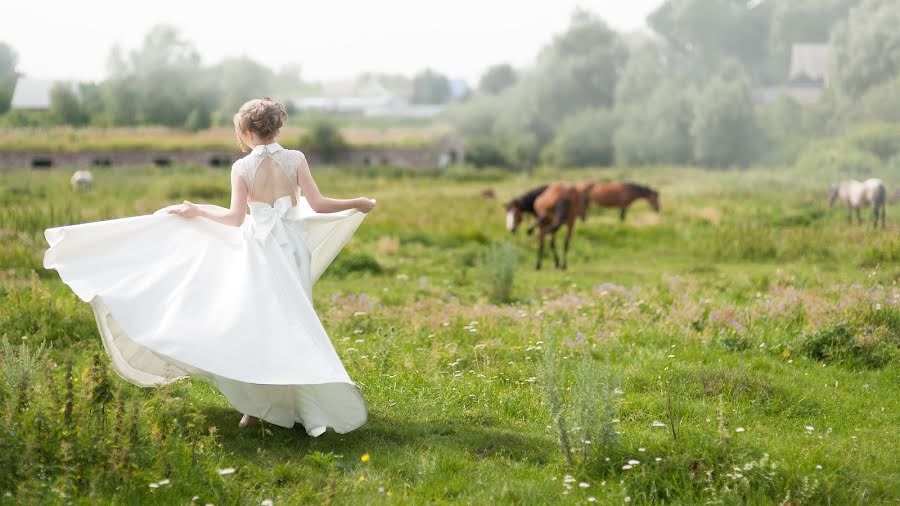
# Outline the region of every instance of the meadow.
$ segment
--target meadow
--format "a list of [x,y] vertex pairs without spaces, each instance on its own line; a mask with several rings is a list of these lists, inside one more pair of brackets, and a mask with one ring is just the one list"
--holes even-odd
[[[328,195],[375,197],[379,205],[313,290],[317,310],[352,378],[359,384],[370,408],[370,422],[354,432],[309,438],[299,425],[292,430],[266,425],[238,430],[239,416],[212,387],[191,378],[160,389],[140,389],[114,376],[99,339],[91,310],[41,264],[46,227],[148,213],[182,199],[228,205],[228,172],[200,167],[147,168],[94,170],[95,188],[79,194],[71,190],[68,170],[0,172],[0,504],[580,504],[880,504],[900,501],[900,227],[900,208],[888,205],[887,230],[846,224],[846,211],[824,201],[829,182],[844,176],[789,168],[715,171],[686,168],[540,170],[527,174],[452,168],[438,175],[383,169],[313,168],[320,188]],[[577,223],[567,270],[534,270],[535,241],[505,231],[502,202],[542,181],[631,178],[661,190],[661,214],[637,202],[623,225],[614,211],[592,211],[587,223]],[[882,175],[891,191],[900,184],[900,174]],[[496,190],[497,200],[479,196],[486,187]]]

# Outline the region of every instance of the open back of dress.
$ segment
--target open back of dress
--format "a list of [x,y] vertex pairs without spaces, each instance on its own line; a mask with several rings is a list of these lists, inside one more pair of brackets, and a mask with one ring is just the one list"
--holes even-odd
[[259,162],[248,187],[248,201],[263,202],[273,206],[276,200],[285,196],[291,196],[293,206],[297,206],[297,189],[296,166],[288,170],[271,157],[265,157]]
[[297,206],[299,194],[298,187],[298,170],[303,155],[298,151],[286,150],[275,144],[256,146],[250,154],[235,165],[246,185],[248,190],[248,202],[262,202],[272,206],[280,198],[290,196],[292,205]]

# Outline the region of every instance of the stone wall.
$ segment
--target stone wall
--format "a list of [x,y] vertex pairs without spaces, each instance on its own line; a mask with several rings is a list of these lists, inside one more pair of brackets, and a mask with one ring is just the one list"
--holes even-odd
[[[240,152],[224,150],[184,150],[180,151],[144,150],[120,151],[103,151],[63,152],[20,151],[0,152],[0,170],[29,168],[36,169],[111,167],[128,167],[152,165],[163,167],[174,165],[194,165],[230,168],[234,160],[244,155]],[[332,163],[343,165],[397,166],[424,169],[439,169],[451,164],[463,162],[465,154],[463,144],[456,142],[443,142],[419,148],[353,148],[339,155]],[[310,165],[325,163],[316,152],[305,152]]]

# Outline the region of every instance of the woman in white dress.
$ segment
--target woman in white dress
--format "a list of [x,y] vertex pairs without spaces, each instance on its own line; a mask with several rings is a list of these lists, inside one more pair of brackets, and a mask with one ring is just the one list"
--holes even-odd
[[282,148],[275,140],[287,116],[282,105],[265,98],[245,103],[233,119],[242,150],[250,152],[231,167],[231,208],[187,202],[166,207],[148,215],[52,228],[44,232],[50,247],[44,256],[44,268],[55,269],[78,297],[92,305],[104,346],[118,375],[139,386],[161,386],[191,375],[213,384],[235,408],[244,414],[239,426],[246,427],[260,419],[288,428],[299,422],[311,436],[319,436],[329,427],[342,434],[363,425],[367,418],[367,406],[357,386],[351,381],[313,308],[311,288],[376,203],[368,198],[341,200],[321,196],[302,152]]

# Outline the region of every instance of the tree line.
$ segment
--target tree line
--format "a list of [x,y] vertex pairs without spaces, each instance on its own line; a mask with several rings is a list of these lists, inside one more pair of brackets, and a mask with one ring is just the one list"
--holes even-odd
[[[108,78],[96,83],[57,83],[50,92],[50,109],[45,111],[10,111],[10,103],[19,74],[16,70],[17,56],[9,45],[0,42],[0,115],[7,126],[44,126],[58,124],[78,126],[120,126],[159,125],[195,131],[215,125],[227,125],[241,104],[252,98],[280,94],[303,96],[321,92],[321,85],[303,81],[298,65],[289,65],[275,71],[246,57],[232,58],[210,65],[204,65],[196,48],[173,27],[159,24],[148,32],[139,48],[126,54],[120,49],[114,48],[108,58]],[[418,104],[439,104],[449,102],[451,95],[449,79],[444,75],[426,68],[411,78],[395,75],[374,75],[379,81],[393,92]],[[359,79],[369,79],[374,74],[363,74]],[[288,100],[285,107],[293,106]]]
[[[452,120],[469,140],[469,155],[476,164],[527,167],[542,163],[575,166],[620,164],[629,165],[693,163],[717,167],[740,166],[757,163],[792,163],[815,138],[839,134],[852,125],[879,122],[900,123],[900,16],[900,2],[892,0],[667,0],[647,18],[653,35],[622,35],[612,30],[601,20],[583,9],[575,12],[568,29],[544,47],[530,68],[518,71],[507,65],[494,66],[484,73],[477,93],[450,113]],[[754,88],[787,82],[792,45],[799,43],[827,43],[830,52],[829,79],[823,97],[813,105],[803,105],[785,96],[766,106],[754,101]],[[900,133],[893,125],[889,134],[876,134],[884,137]]]

